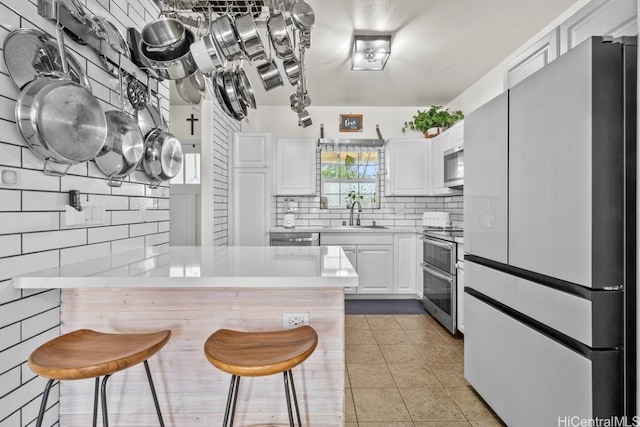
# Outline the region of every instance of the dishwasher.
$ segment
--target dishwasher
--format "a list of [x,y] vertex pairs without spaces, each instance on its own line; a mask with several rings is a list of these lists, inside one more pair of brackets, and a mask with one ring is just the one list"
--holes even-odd
[[270,246],[319,246],[319,233],[315,232],[287,232],[283,233],[270,233]]

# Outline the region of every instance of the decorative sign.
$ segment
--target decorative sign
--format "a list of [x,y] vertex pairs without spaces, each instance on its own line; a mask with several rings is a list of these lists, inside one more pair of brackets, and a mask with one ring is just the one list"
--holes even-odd
[[363,114],[340,114],[339,132],[362,132],[363,124]]

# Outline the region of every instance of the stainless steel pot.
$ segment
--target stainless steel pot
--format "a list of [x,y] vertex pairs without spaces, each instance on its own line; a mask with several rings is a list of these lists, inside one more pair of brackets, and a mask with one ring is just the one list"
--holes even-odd
[[177,19],[164,16],[145,25],[141,33],[141,42],[151,50],[163,48],[176,49],[184,48],[184,44],[187,43],[186,38],[186,29],[183,23]]
[[208,75],[217,71],[223,67],[223,60],[218,53],[213,40],[211,34],[207,34],[197,41],[190,45],[190,51],[198,68],[203,74]]
[[222,74],[224,85],[223,97],[227,99],[228,103],[231,107],[231,110],[236,120],[241,120],[247,117],[247,107],[241,100],[237,90],[235,74],[233,70],[229,69],[224,71]]
[[211,22],[210,30],[219,52],[222,54],[227,61],[231,61],[242,58],[243,54],[234,25],[230,17],[226,15],[223,15]]
[[184,49],[164,50],[152,50],[151,52],[143,42],[140,43],[140,52],[142,56],[146,58],[151,68],[154,69],[160,78],[165,79],[177,80],[189,76],[197,71],[197,65],[190,51],[189,47],[196,37],[190,30],[186,30],[186,38],[189,42]]
[[183,159],[182,149],[179,141],[170,133],[159,129],[155,129],[147,135],[144,145],[144,152],[142,162],[144,171],[151,181],[151,187],[157,187],[163,181],[169,180],[176,176],[180,170]]
[[256,71],[257,71],[263,83],[264,88],[267,92],[275,88],[283,85],[283,81],[277,66],[274,60],[270,59],[256,67]]
[[251,14],[243,14],[235,17],[235,26],[241,47],[248,59],[253,62],[254,61],[267,58],[267,55],[265,50],[254,20]]
[[139,127],[134,117],[124,112],[115,110],[105,113],[107,124],[107,138],[104,146],[95,159],[96,165],[106,176],[110,178],[108,184],[111,186],[121,186],[123,179],[131,173],[139,163],[142,157],[144,149],[144,138]]
[[53,162],[71,165],[93,159],[100,151],[104,145],[107,133],[106,119],[98,101],[87,89],[74,82],[69,80],[62,31],[59,27],[56,27],[65,78],[41,77],[27,84],[18,97],[15,109],[17,125],[27,144],[37,155],[45,159],[44,173],[52,175],[63,175],[67,172],[62,173],[53,169],[48,169],[48,163]]
[[283,59],[283,65],[287,78],[291,85],[296,85],[300,79],[301,71],[301,65],[299,61],[295,58],[296,57],[292,55]]
[[285,19],[282,14],[277,14],[271,16],[267,21],[267,27],[270,40],[275,50],[276,56],[282,59],[293,54],[292,45],[287,29]]
[[240,96],[240,101],[244,103],[246,107],[256,109],[257,105],[254,93],[252,87],[245,71],[243,68],[238,68],[234,73],[234,78],[237,90]]
[[190,76],[183,79],[178,79],[175,83],[177,92],[185,102],[195,105],[199,104],[201,100],[203,91],[206,89],[204,78],[200,71],[197,71]]

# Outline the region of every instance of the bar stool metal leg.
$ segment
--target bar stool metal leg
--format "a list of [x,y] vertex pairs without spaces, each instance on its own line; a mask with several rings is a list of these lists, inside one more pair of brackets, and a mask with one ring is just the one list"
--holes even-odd
[[101,391],[102,409],[103,423],[103,427],[108,427],[108,416],[107,407],[106,388],[106,384],[111,375],[105,375],[103,378],[102,382]]
[[289,376],[290,384],[293,396],[295,407],[297,418],[298,424],[300,427],[302,426],[301,419],[298,402],[292,373],[292,370],[289,370]]
[[144,365],[147,377],[150,387],[154,403],[158,417],[160,425],[160,427],[164,427],[163,417],[161,411],[156,392],[147,360],[145,360]]
[[100,377],[96,377],[95,380],[94,395],[93,416],[93,420],[92,425],[93,427],[97,427],[97,413],[98,409],[99,391],[99,383]]
[[232,427],[235,413],[238,392],[239,386],[240,377],[236,375],[232,375],[232,377],[229,389],[228,397],[223,424],[223,427]]
[[44,393],[43,391],[43,396],[40,407],[36,423],[36,427],[41,427],[42,425],[44,415],[48,398],[49,393],[53,385],[54,381],[53,379],[50,379],[45,386]]
[[286,399],[290,427],[294,427],[294,424],[292,411],[290,393],[289,389],[288,372],[290,371],[284,371],[283,374]]

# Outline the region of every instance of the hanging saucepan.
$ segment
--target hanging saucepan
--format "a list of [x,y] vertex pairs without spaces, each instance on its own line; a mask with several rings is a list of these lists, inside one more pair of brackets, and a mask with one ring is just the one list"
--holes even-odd
[[167,132],[168,127],[160,111],[159,104],[159,96],[156,97],[157,105],[153,105],[151,101],[151,95],[149,95],[149,101],[144,109],[136,111],[138,126],[144,138],[153,130],[158,128]]
[[195,41],[195,36],[191,30],[185,28],[185,37],[188,43],[180,44],[180,47],[168,48],[151,48],[141,40],[139,47],[141,55],[148,61],[150,67],[157,72],[159,78],[175,80],[187,77],[197,71],[197,66],[190,51],[190,45]]
[[309,32],[315,22],[315,15],[313,10],[310,5],[303,0],[299,0],[292,5],[290,11],[291,19],[296,27],[302,31]]
[[301,70],[301,65],[294,55],[292,55],[283,59],[283,66],[287,77],[290,84],[295,86],[298,82],[300,78]]
[[222,54],[227,61],[234,61],[234,60],[243,58],[243,52],[239,42],[237,34],[231,18],[227,15],[222,15],[210,23],[210,31],[212,35],[219,52]]
[[211,80],[214,94],[222,110],[230,117],[235,119],[235,116],[231,109],[230,105],[223,95],[225,91],[224,85],[223,72],[219,71],[213,76]]
[[[62,30],[56,25],[58,41],[64,72],[64,78],[41,77],[27,84],[18,97],[15,110],[17,125],[26,142],[35,153],[46,160],[43,173],[51,175],[64,175],[69,166],[92,159],[98,154],[104,145],[107,134],[106,118],[97,99],[85,88],[69,79]],[[49,162],[67,164],[65,172],[48,169]]]
[[146,136],[144,151],[142,162],[144,171],[151,181],[150,186],[153,188],[159,186],[160,182],[169,180],[176,176],[181,167],[183,158],[180,142],[170,133],[159,129],[155,129]]
[[251,85],[246,73],[243,68],[237,68],[233,74],[234,79],[237,91],[240,96],[240,101],[247,107],[254,109],[258,108],[257,107],[255,96]]
[[195,105],[200,103],[202,96],[202,92],[207,88],[202,73],[197,71],[190,76],[183,79],[179,79],[175,81],[176,89],[181,98],[186,102]]
[[266,53],[255,23],[254,19],[250,13],[236,16],[234,24],[240,43],[242,49],[249,60],[253,62],[253,61],[266,58]]
[[256,67],[256,70],[262,81],[265,90],[268,91],[280,86],[283,86],[283,81],[277,66],[274,60],[270,59],[261,64]]
[[190,45],[190,51],[200,72],[206,75],[210,75],[223,67],[223,64],[220,56],[219,56],[213,40],[211,34],[205,35],[199,40]]
[[276,56],[282,59],[293,54],[291,41],[289,36],[284,18],[282,14],[277,14],[271,16],[267,21],[267,27],[270,40],[276,52]]
[[190,44],[187,38],[187,29],[179,19],[164,16],[145,25],[141,33],[141,43],[145,45],[149,51],[158,51],[177,50],[184,51]]

